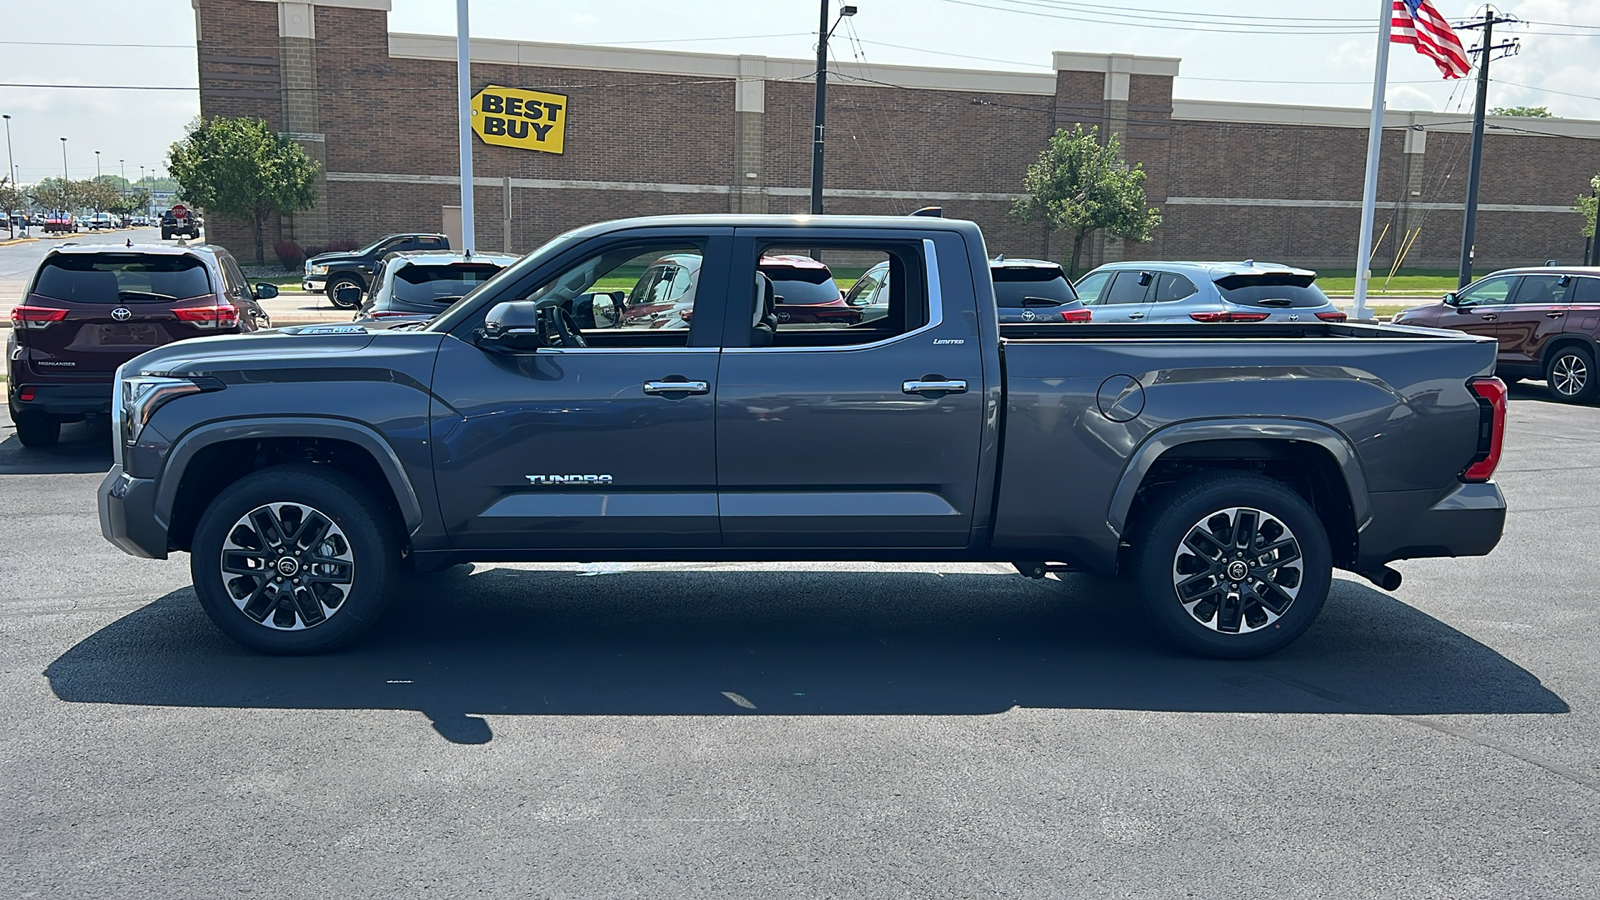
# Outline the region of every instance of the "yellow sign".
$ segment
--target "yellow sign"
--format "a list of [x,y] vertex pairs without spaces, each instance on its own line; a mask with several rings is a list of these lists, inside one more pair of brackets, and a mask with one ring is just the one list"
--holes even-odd
[[562,154],[564,149],[567,96],[498,86],[490,84],[471,99],[472,129],[487,144]]

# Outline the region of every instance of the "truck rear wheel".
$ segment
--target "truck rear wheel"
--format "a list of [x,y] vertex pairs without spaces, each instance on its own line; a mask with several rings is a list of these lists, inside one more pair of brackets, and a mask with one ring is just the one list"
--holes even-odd
[[200,604],[222,632],[251,649],[272,654],[308,654],[333,650],[354,640],[379,618],[397,584],[401,556],[398,530],[389,515],[361,484],[340,473],[305,464],[268,468],[248,475],[222,492],[201,516],[191,548],[191,573]]
[[1249,658],[1273,653],[1298,639],[1319,615],[1331,585],[1332,555],[1326,532],[1318,516],[1305,500],[1284,485],[1260,475],[1198,475],[1166,491],[1133,536],[1133,564],[1148,619],[1166,639],[1191,652],[1217,658]]

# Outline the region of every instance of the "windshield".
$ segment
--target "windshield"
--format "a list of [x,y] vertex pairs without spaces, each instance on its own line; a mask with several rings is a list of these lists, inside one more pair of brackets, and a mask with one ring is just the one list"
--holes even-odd
[[414,303],[435,303],[454,302],[491,278],[500,271],[500,266],[486,263],[457,263],[446,265],[409,265],[395,271],[393,283],[393,295],[396,300]]
[[47,258],[38,273],[32,293],[68,302],[97,303],[158,302],[202,296],[213,292],[205,264],[197,258],[186,256],[124,254],[62,255]]
[[1232,275],[1217,279],[1215,283],[1226,301],[1237,304],[1268,307],[1301,308],[1327,305],[1331,302],[1314,283],[1315,276],[1286,273]]

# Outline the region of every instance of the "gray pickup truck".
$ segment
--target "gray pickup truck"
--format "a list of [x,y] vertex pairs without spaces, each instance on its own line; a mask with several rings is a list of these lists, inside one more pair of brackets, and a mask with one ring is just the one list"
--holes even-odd
[[[309,326],[175,343],[135,357],[117,374],[117,457],[98,494],[104,536],[132,555],[160,558],[187,550],[199,601],[221,630],[252,649],[280,653],[320,652],[349,642],[378,617],[402,577],[466,562],[696,560],[1003,561],[1036,578],[1053,569],[1125,574],[1135,581],[1151,626],[1185,649],[1222,658],[1269,654],[1299,637],[1321,611],[1335,567],[1395,589],[1394,559],[1488,554],[1501,537],[1506,505],[1491,477],[1500,454],[1507,389],[1493,377],[1495,342],[1442,331],[1315,322],[1268,325],[999,325],[983,236],[971,222],[912,217],[675,216],[608,222],[563,234],[492,278],[425,327],[374,333],[354,325]],[[775,287],[757,263],[770,254],[818,254],[836,271],[887,266],[888,300],[857,322],[778,324]]]

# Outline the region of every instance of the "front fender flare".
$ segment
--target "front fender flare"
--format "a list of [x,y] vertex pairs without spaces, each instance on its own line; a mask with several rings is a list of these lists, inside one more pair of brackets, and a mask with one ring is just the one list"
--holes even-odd
[[1371,505],[1367,484],[1356,449],[1345,436],[1329,426],[1303,420],[1251,417],[1180,422],[1153,433],[1136,449],[1125,467],[1111,500],[1107,523],[1113,534],[1123,535],[1136,493],[1155,462],[1169,450],[1187,443],[1226,440],[1277,441],[1296,441],[1314,444],[1329,452],[1341,473],[1350,498],[1357,532],[1365,528],[1371,518]]
[[288,437],[324,438],[347,441],[363,448],[371,455],[386,478],[403,518],[407,533],[414,534],[423,521],[423,510],[409,478],[398,456],[390,445],[377,431],[361,423],[329,417],[286,417],[264,416],[210,423],[190,430],[177,440],[168,454],[158,481],[154,512],[165,528],[170,526],[172,510],[183,474],[195,454],[205,447],[226,441]]

